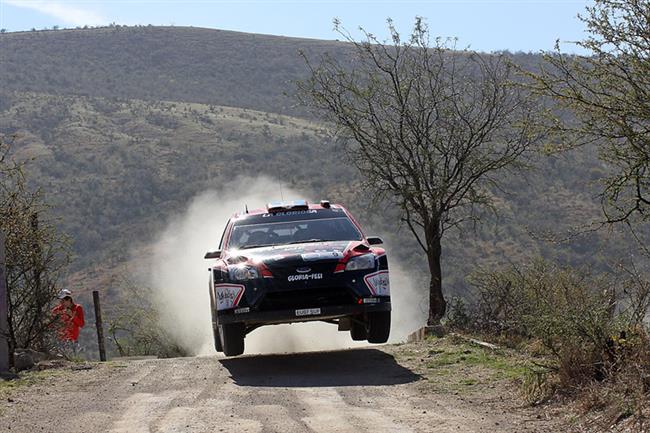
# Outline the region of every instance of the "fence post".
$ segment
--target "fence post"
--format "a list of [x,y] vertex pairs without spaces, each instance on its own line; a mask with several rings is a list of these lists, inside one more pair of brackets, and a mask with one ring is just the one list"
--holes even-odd
[[5,234],[0,230],[0,373],[9,371],[10,358],[8,340],[8,333],[9,329],[8,324],[8,300],[6,284],[6,276],[5,263],[6,259],[5,250]]
[[99,295],[99,291],[93,291],[93,298],[94,304],[95,318],[97,333],[98,343],[99,347],[100,361],[106,361],[105,343],[104,338],[100,304]]

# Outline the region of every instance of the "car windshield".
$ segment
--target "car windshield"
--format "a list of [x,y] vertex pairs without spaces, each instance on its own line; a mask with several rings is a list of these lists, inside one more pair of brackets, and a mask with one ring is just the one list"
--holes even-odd
[[227,248],[234,249],[240,249],[296,243],[307,242],[354,240],[362,240],[361,234],[348,218],[342,217],[268,223],[234,225]]

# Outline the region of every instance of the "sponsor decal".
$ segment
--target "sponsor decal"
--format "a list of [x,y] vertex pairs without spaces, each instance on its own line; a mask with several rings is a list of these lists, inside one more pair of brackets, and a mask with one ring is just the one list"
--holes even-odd
[[364,280],[367,286],[370,290],[373,295],[380,296],[389,296],[390,294],[389,272],[385,270],[380,271],[369,274],[364,277]]
[[315,210],[301,210],[299,211],[284,211],[269,213],[262,214],[262,217],[265,218],[275,216],[288,216],[306,214],[314,214],[318,212]]
[[228,309],[236,307],[239,303],[244,292],[245,288],[243,285],[231,284],[216,284],[215,287],[216,300],[217,306],[217,310],[221,310]]
[[298,316],[302,316],[317,315],[321,314],[321,309],[319,308],[312,308],[308,309],[299,309],[295,311],[295,315]]
[[323,274],[321,273],[314,273],[310,274],[301,274],[289,275],[287,279],[289,282],[300,281],[318,280],[323,279]]
[[305,261],[311,261],[325,259],[341,259],[343,256],[343,252],[339,250],[317,250],[317,251],[306,253],[301,254],[301,258]]

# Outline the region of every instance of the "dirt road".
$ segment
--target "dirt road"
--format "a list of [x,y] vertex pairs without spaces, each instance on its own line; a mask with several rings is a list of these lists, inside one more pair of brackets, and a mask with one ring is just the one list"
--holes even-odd
[[359,433],[404,432],[529,432],[558,431],[556,426],[510,401],[507,391],[498,390],[489,395],[481,393],[471,396],[448,393],[425,392],[430,382],[395,360],[389,347],[283,355],[247,356],[230,359],[211,357],[109,362],[88,370],[59,372],[40,380],[35,384],[14,389],[0,404],[0,432],[100,432],[123,433],[158,432],[253,432],[258,433],[287,432]]

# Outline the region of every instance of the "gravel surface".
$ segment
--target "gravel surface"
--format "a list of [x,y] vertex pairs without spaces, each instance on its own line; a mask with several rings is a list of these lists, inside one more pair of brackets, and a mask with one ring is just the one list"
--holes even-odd
[[44,432],[53,433],[94,432],[129,433],[152,432],[254,432],[258,433],[328,432],[363,433],[402,432],[557,432],[558,425],[528,409],[516,406],[511,390],[496,387],[473,396],[444,392],[433,392],[430,382],[395,360],[396,348],[385,346],[368,348],[294,354],[245,356],[227,359],[216,357],[134,360],[118,360],[103,364],[93,364],[93,369],[69,369],[41,378],[31,385],[18,387],[5,394],[0,404],[0,432]]

